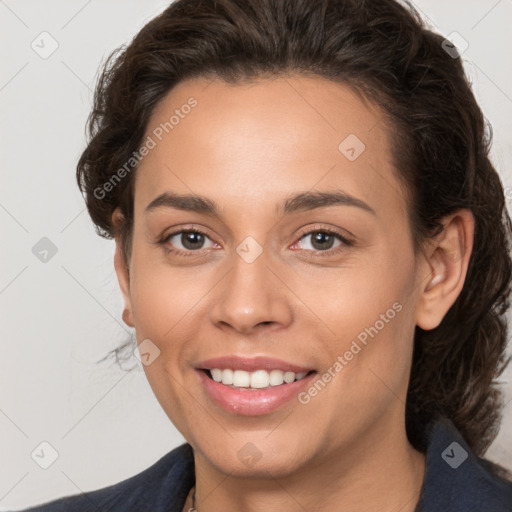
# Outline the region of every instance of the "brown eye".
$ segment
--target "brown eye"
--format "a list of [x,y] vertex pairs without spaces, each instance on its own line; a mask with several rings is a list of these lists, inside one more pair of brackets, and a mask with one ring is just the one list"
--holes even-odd
[[[352,246],[351,242],[339,234],[328,230],[317,230],[315,231],[311,231],[303,235],[300,240],[301,248],[303,249],[324,252],[331,250],[344,245]],[[309,246],[302,241],[310,238]],[[338,245],[335,246],[336,241],[339,241]]]
[[205,237],[202,233],[194,232],[188,231],[190,232],[182,232],[179,240],[183,246],[185,248],[189,250],[201,249],[204,242]]
[[312,237],[310,242],[315,250],[326,250],[331,249],[335,241],[335,236],[329,233],[323,232],[318,232],[308,235]]
[[197,230],[181,230],[172,233],[166,236],[161,243],[167,247],[171,252],[186,253],[196,252],[209,247],[204,247],[206,241],[209,240],[213,246],[213,243],[207,235]]

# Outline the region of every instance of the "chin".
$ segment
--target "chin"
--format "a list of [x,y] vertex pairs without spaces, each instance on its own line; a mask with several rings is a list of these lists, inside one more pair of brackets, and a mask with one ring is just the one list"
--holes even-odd
[[255,436],[248,434],[241,439],[225,440],[208,447],[199,447],[202,456],[206,458],[210,464],[223,473],[242,478],[266,478],[270,477],[281,478],[291,475],[309,460],[307,454],[298,449],[296,445],[304,445],[299,438],[296,443],[288,444],[278,436],[271,442],[263,436]]

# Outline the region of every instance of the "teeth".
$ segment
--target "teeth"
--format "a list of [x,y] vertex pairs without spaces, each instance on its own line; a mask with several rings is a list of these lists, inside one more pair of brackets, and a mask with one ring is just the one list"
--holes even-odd
[[239,370],[235,370],[233,373],[233,383],[232,381],[233,386],[238,387],[250,387],[251,374],[245,371]]
[[219,382],[223,381],[222,380],[222,374],[223,374],[222,370],[218,369],[212,369],[211,371],[211,375],[214,381]]
[[258,389],[267,388],[270,386],[278,386],[284,383],[291,383],[297,380],[301,380],[306,376],[308,372],[302,372],[298,373],[290,372],[284,372],[280,370],[272,370],[269,372],[266,370],[258,370],[253,372],[249,372],[241,370],[223,369],[214,368],[209,371],[214,381],[218,382],[222,382],[222,384],[240,388],[251,388]]
[[275,386],[283,384],[284,380],[284,374],[282,371],[278,370],[272,370],[269,375],[269,382],[271,386]]
[[295,380],[295,376],[294,372],[285,372],[284,375],[284,382],[289,383],[293,382]]
[[253,388],[259,388],[257,389],[268,387],[270,383],[269,373],[264,370],[259,370],[249,374],[246,372],[242,372],[245,374],[250,375],[250,387]]
[[233,383],[233,371],[229,369],[228,370],[222,371],[221,378],[222,383],[226,385],[232,385]]

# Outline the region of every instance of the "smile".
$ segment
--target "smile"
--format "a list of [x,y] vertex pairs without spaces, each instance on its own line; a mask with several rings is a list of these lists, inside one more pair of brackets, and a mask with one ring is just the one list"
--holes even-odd
[[[208,402],[231,414],[247,416],[258,416],[271,413],[293,401],[298,402],[294,399],[311,384],[311,380],[319,373],[313,370],[297,380],[297,376],[292,371],[287,375],[288,383],[284,380],[285,374],[283,374],[283,383],[274,385],[271,384],[260,388],[248,386],[236,386],[232,384],[225,384],[214,380],[210,370],[196,370]],[[243,384],[248,384],[248,379],[252,379],[254,374],[258,374],[254,378],[258,385],[266,384],[267,379],[270,383],[271,374],[277,383],[277,374],[263,370],[258,370],[254,372],[246,372],[242,370],[236,370],[232,372],[235,383],[243,380]],[[221,379],[225,371],[228,377],[230,369],[222,371]],[[217,379],[220,374],[216,373]],[[262,375],[260,372],[267,373]]]
[[209,375],[214,381],[233,388],[266,389],[273,387],[282,385],[284,383],[289,384],[304,379],[309,372],[301,372],[297,373],[289,371],[284,372],[278,369],[269,370],[261,369],[251,372],[240,370],[214,368],[209,371]]

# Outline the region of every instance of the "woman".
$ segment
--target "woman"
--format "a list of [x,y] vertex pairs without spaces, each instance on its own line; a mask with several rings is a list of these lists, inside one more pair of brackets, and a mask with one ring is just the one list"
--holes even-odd
[[165,413],[188,441],[130,480],[90,493],[63,498],[30,510],[200,511],[336,510],[353,511],[512,511],[512,477],[502,468],[481,458],[499,430],[501,395],[493,384],[505,367],[506,321],[511,279],[510,226],[501,182],[488,157],[490,138],[454,47],[424,27],[417,13],[391,0],[360,2],[356,0],[179,0],[145,26],[127,48],[109,60],[98,83],[89,127],[91,139],[79,162],[76,176],[100,235],[116,239],[115,267],[125,304],[123,320],[135,329],[146,376]]

